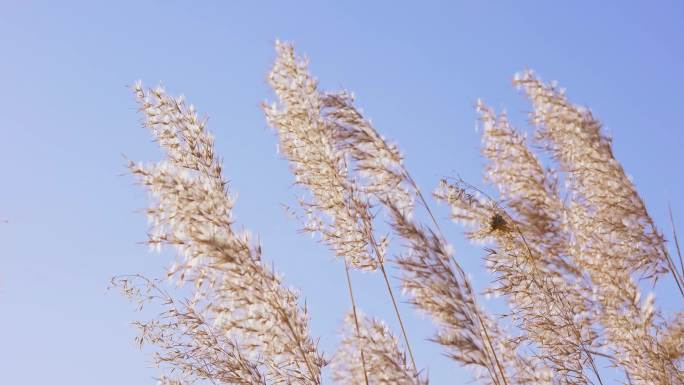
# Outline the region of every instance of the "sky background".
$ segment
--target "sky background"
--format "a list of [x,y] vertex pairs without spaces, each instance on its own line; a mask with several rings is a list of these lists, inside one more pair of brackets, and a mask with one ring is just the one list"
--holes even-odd
[[[171,260],[170,254],[149,254],[145,245],[146,219],[135,211],[147,206],[147,196],[126,173],[124,155],[133,160],[158,161],[159,152],[141,123],[129,86],[139,79],[150,87],[163,82],[170,94],[184,94],[209,121],[227,176],[238,198],[235,214],[238,223],[261,237],[265,256],[306,299],[312,317],[311,327],[325,353],[332,354],[340,321],[348,308],[343,267],[323,246],[297,233],[299,225],[284,214],[280,204],[295,204],[298,193],[285,161],[276,154],[276,136],[266,125],[259,103],[273,98],[264,78],[274,58],[274,39],[293,41],[325,88],[354,90],[358,103],[385,136],[398,143],[415,178],[424,190],[431,191],[442,176],[459,176],[481,186],[482,169],[474,103],[480,97],[498,111],[506,108],[517,126],[524,129],[529,105],[511,85],[513,73],[531,67],[545,80],[558,80],[574,102],[590,106],[614,138],[614,152],[636,183],[663,232],[670,233],[666,205],[671,202],[679,228],[684,229],[683,127],[682,119],[684,3],[660,1],[376,2],[248,1],[60,1],[0,0],[0,221],[0,273],[0,382],[4,384],[150,384],[158,372],[150,367],[150,355],[134,346],[133,305],[107,287],[110,276],[131,273],[158,275]],[[419,366],[428,370],[433,384],[466,384],[470,375],[440,355],[438,347],[424,341],[433,332],[429,322],[402,305]],[[459,224],[449,224],[445,206],[436,208],[459,257],[480,289],[492,279],[482,270],[482,248],[464,243]],[[379,275],[354,275],[361,309],[395,324]],[[666,309],[674,307],[675,295],[667,279],[657,298]]]

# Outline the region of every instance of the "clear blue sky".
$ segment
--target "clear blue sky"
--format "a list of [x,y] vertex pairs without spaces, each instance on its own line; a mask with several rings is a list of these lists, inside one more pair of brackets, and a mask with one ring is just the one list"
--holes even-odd
[[[239,194],[236,213],[237,222],[261,236],[266,255],[305,296],[313,318],[311,327],[327,353],[333,352],[338,324],[347,306],[342,267],[325,248],[296,233],[298,225],[285,216],[279,204],[296,202],[286,163],[275,154],[275,136],[267,127],[258,103],[272,97],[264,78],[274,57],[273,42],[277,38],[294,42],[312,61],[312,69],[325,88],[349,88],[380,131],[400,144],[409,166],[424,189],[431,190],[441,176],[458,174],[476,184],[482,180],[474,102],[480,97],[498,110],[507,107],[515,123],[523,127],[529,107],[510,85],[514,72],[533,67],[545,80],[557,79],[574,101],[591,107],[614,138],[615,152],[637,184],[663,231],[669,232],[665,214],[670,201],[684,230],[684,206],[682,94],[684,87],[684,6],[682,2],[592,1],[445,2],[181,1],[60,1],[0,0],[0,220],[0,275],[0,384],[149,384],[157,372],[149,367],[149,356],[133,346],[133,306],[106,288],[111,275],[139,272],[155,275],[170,259],[146,252],[146,219],[134,211],[147,205],[146,195],[125,172],[123,154],[134,160],[157,160],[159,155],[147,132],[140,127],[133,98],[126,86],[139,79],[151,86],[161,81],[172,94],[184,94],[207,117],[234,191]],[[424,340],[431,334],[430,324],[405,307],[420,367],[428,368],[433,384],[465,384],[469,377]],[[378,275],[356,276],[363,311],[392,321],[391,313]],[[458,225],[446,225],[457,252],[480,288],[491,278],[481,271],[481,249],[464,244]],[[674,294],[662,289],[657,296],[668,307],[674,300]],[[438,213],[446,224],[447,210],[440,206]]]

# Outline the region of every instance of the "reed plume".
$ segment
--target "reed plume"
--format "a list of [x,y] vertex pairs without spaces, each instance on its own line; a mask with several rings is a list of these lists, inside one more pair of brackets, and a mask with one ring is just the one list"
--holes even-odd
[[336,255],[347,260],[352,267],[367,270],[376,270],[379,256],[374,256],[367,234],[370,223],[369,204],[363,194],[349,177],[344,155],[335,148],[332,132],[327,122],[320,117],[320,112],[324,107],[321,102],[316,80],[308,74],[306,61],[296,57],[292,45],[276,42],[277,59],[268,77],[270,84],[280,100],[280,104],[264,105],[264,110],[268,123],[277,130],[279,141],[279,152],[288,159],[297,184],[305,187],[311,196],[300,201],[307,218],[304,229],[315,234],[320,234]]
[[[350,158],[339,144],[335,121],[326,115],[336,108],[330,105],[331,96],[318,90],[316,80],[309,74],[306,61],[296,56],[292,45],[276,42],[277,58],[269,75],[269,81],[280,102],[264,106],[267,122],[277,130],[281,151],[289,161],[297,182],[310,193],[312,199],[299,201],[309,219],[305,226],[305,230],[320,234],[336,255],[345,260],[345,269],[349,266],[366,271],[380,270],[394,308],[414,370],[416,366],[409,341],[391,284],[384,265],[387,246],[387,236],[379,235],[375,229],[372,198],[374,189],[362,185],[349,170]],[[352,284],[347,270],[350,298],[354,307]],[[383,184],[374,188],[388,188]],[[355,324],[360,324],[357,318]]]
[[[299,306],[297,293],[282,284],[278,276],[261,262],[261,246],[251,241],[248,233],[238,233],[233,230],[231,211],[234,204],[222,175],[222,166],[214,154],[212,136],[206,131],[205,122],[197,117],[193,106],[189,106],[180,98],[169,97],[161,87],[146,91],[138,84],[134,89],[145,123],[166,155],[164,160],[148,166],[132,163],[128,166],[140,183],[148,189],[154,200],[147,212],[153,226],[148,242],[151,246],[174,245],[180,257],[180,264],[170,269],[168,275],[177,277],[180,283],[190,283],[194,293],[189,301],[173,301],[165,295],[160,298],[170,309],[160,317],[162,322],[154,322],[142,328],[141,341],[152,342],[162,349],[164,359],[188,381],[197,379],[222,380],[210,374],[233,366],[248,369],[233,372],[227,383],[304,384],[321,384],[320,371],[325,362],[309,334],[307,310]],[[228,351],[215,360],[202,359],[204,354],[213,354],[206,341],[208,335],[220,342],[214,349],[223,348]],[[210,362],[216,366],[205,368]],[[130,295],[141,291],[128,291]]]
[[567,101],[563,92],[552,85],[542,84],[531,71],[517,75],[514,82],[524,90],[534,107],[532,122],[538,126],[536,137],[565,173],[570,202],[567,206],[568,226],[572,232],[572,257],[586,272],[590,278],[597,297],[599,319],[606,335],[606,345],[614,355],[614,361],[624,367],[632,381],[639,383],[670,384],[684,381],[681,364],[664,352],[658,339],[661,327],[656,322],[659,312],[651,295],[642,301],[642,294],[632,273],[647,277],[655,277],[670,271],[671,261],[663,237],[656,227],[634,185],[613,155],[610,139],[600,133],[601,124],[588,109],[574,105]]
[[[407,359],[406,353],[400,348],[398,340],[384,323],[376,319],[359,315],[359,327],[357,331],[355,316],[351,311],[345,318],[342,333],[342,338],[332,362],[332,378],[334,382],[343,385],[360,385],[365,383],[364,372],[368,373],[368,383],[382,385],[427,385],[428,381],[417,374],[415,369]],[[364,358],[359,354],[364,351]],[[365,369],[361,364],[365,362]]]

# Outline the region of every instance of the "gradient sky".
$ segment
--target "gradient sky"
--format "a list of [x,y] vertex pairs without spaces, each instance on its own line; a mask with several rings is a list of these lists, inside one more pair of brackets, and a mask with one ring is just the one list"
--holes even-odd
[[[273,98],[264,78],[274,57],[274,39],[292,41],[311,61],[311,68],[324,88],[354,90],[359,104],[383,134],[401,145],[407,164],[424,190],[432,190],[441,176],[456,175],[480,185],[482,173],[474,102],[480,97],[497,110],[508,109],[513,122],[524,129],[529,106],[510,84],[513,73],[531,67],[545,80],[558,80],[573,101],[590,106],[614,138],[615,154],[633,178],[663,231],[669,233],[666,204],[671,203],[680,229],[684,229],[683,127],[682,119],[684,3],[672,1],[363,2],[257,1],[60,1],[0,0],[0,221],[0,287],[0,384],[154,384],[148,353],[134,347],[133,306],[114,291],[106,291],[111,275],[140,272],[155,276],[170,260],[168,255],[147,254],[146,219],[135,211],[148,205],[146,195],[126,173],[123,154],[133,160],[157,161],[159,153],[141,124],[129,86],[138,79],[150,86],[162,82],[171,94],[184,94],[208,120],[233,190],[239,196],[235,213],[238,223],[261,237],[266,256],[305,297],[312,316],[311,327],[327,354],[333,352],[338,325],[348,306],[342,265],[324,247],[297,233],[298,224],[284,215],[281,203],[294,203],[297,195],[285,161],[275,153],[276,136],[266,125],[259,103]],[[419,366],[428,369],[433,384],[465,384],[469,374],[439,355],[439,349],[424,340],[432,333],[430,322],[403,305]],[[362,309],[395,325],[379,275],[354,275]],[[457,254],[480,288],[491,278],[481,270],[482,247],[467,245],[459,235],[461,226],[447,223],[447,209],[437,207]],[[676,297],[667,282],[657,295],[664,307],[672,307]]]

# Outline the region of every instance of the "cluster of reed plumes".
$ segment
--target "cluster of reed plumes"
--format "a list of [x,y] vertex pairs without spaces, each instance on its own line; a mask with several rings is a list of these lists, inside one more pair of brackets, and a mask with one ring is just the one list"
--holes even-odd
[[[391,265],[400,272],[399,283],[412,306],[435,321],[435,341],[454,362],[472,368],[475,382],[487,384],[604,384],[615,381],[632,384],[684,384],[684,314],[664,315],[651,295],[642,299],[640,281],[668,275],[682,291],[684,284],[680,253],[675,261],[633,184],[612,154],[610,140],[602,134],[600,124],[587,109],[571,104],[557,87],[543,83],[530,70],[515,76],[514,81],[532,103],[531,121],[536,128],[533,144],[551,160],[544,166],[526,138],[506,120],[478,101],[484,154],[487,160],[486,180],[496,186],[500,195],[494,199],[461,180],[441,180],[433,196],[451,207],[453,219],[467,223],[467,237],[489,244],[485,260],[494,278],[487,292],[506,298],[510,310],[503,315],[487,312],[448,243],[426,199],[403,164],[399,148],[385,140],[355,106],[350,93],[322,91],[290,44],[276,43],[277,58],[268,78],[278,101],[263,106],[266,118],[279,137],[279,152],[288,160],[297,184],[304,189],[298,216],[305,231],[316,234],[346,266],[351,309],[345,318],[338,350],[329,356],[322,354],[309,330],[307,310],[296,291],[284,285],[276,272],[262,262],[260,244],[234,228],[230,213],[234,204],[204,121],[180,98],[169,97],[161,88],[146,90],[137,84],[134,89],[145,123],[165,153],[165,159],[153,165],[130,163],[130,170],[152,195],[154,204],[146,211],[151,221],[150,246],[175,245],[179,258],[167,275],[184,288],[180,299],[169,293],[161,282],[136,275],[114,278],[114,283],[142,306],[153,300],[164,306],[162,314],[139,323],[139,342],[154,345],[163,384],[322,384],[322,368],[331,365],[330,380],[343,385],[396,384],[427,384],[429,378],[416,364],[396,301],[400,300],[386,266]],[[401,329],[393,333],[382,321],[364,316],[355,301],[349,269],[373,270],[384,282]],[[619,368],[619,378],[605,378],[605,366]]]

